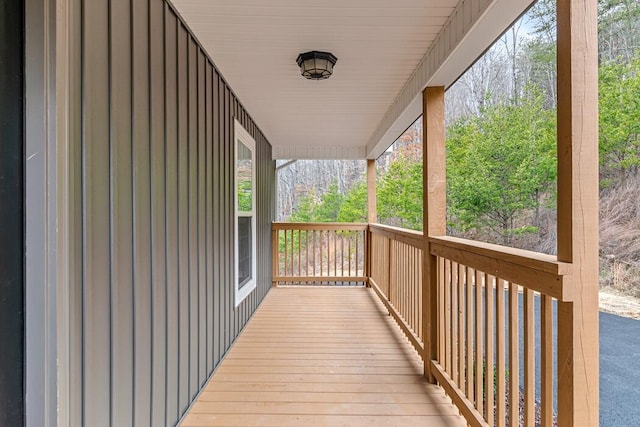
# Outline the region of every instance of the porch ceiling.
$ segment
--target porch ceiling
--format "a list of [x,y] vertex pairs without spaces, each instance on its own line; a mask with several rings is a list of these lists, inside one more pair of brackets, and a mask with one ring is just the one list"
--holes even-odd
[[[208,52],[227,81],[274,147],[274,158],[288,159],[305,158],[376,158],[421,113],[420,92],[427,84],[450,85],[473,61],[529,4],[530,0],[328,0],[319,3],[315,0],[215,0],[173,0],[174,5]],[[330,51],[338,58],[333,77],[323,81],[310,81],[301,77],[295,60],[298,54],[310,50]]]

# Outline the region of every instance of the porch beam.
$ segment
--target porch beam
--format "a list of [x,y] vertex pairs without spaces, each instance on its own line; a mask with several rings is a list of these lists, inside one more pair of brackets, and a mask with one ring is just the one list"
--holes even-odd
[[423,299],[422,304],[423,310],[429,310],[423,316],[423,329],[425,333],[424,358],[424,373],[430,382],[435,382],[435,378],[430,368],[429,360],[437,360],[438,349],[437,296],[437,257],[431,254],[429,237],[442,236],[446,234],[446,169],[444,85],[436,87],[427,87],[423,92],[423,231],[424,244],[423,269]]
[[593,0],[557,0],[558,40],[557,56],[558,68],[558,222],[558,261],[573,263],[575,296],[572,303],[558,302],[558,421],[560,426],[597,426],[599,422],[598,302],[598,148],[597,45],[597,2]]

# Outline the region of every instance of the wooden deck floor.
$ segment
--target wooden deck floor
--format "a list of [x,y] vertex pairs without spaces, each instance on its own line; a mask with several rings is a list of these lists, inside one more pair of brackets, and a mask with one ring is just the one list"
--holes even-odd
[[466,424],[440,388],[423,381],[421,360],[372,291],[366,288],[284,287],[272,289],[182,422],[181,426],[284,426],[289,425],[312,426],[462,426]]

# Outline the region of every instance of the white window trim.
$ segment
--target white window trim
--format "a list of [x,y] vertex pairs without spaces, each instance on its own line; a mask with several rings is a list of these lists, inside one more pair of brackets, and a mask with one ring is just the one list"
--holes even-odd
[[[256,288],[257,280],[257,262],[256,258],[257,254],[256,229],[256,180],[255,141],[252,137],[237,120],[234,120],[234,129],[235,133],[234,144],[234,186],[233,190],[234,204],[234,252],[235,276],[234,280],[235,298],[235,306],[238,307],[243,300]],[[251,217],[252,267],[251,280],[240,289],[238,281],[239,273],[239,245],[237,185],[237,154],[239,141],[251,150],[252,179],[252,204]]]

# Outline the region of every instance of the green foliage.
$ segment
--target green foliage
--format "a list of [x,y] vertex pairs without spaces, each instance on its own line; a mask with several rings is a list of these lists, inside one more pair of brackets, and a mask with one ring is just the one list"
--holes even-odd
[[344,201],[344,196],[339,193],[337,182],[334,181],[329,187],[326,193],[322,196],[321,201],[317,207],[315,212],[318,222],[334,222],[338,221],[338,215]]
[[301,198],[297,207],[289,220],[293,222],[337,222],[341,209],[346,197],[339,193],[338,189],[337,182],[333,182],[325,193],[318,200],[313,193]]
[[622,182],[632,173],[636,173],[640,164],[640,55],[636,55],[632,62],[624,63],[608,62],[601,64],[599,72],[599,105],[600,115],[599,119],[601,183],[603,187]]
[[379,180],[377,184],[377,207],[379,220],[384,223],[414,230],[422,230],[423,185],[422,180],[422,162],[400,154],[390,165],[388,170]]
[[289,221],[296,222],[315,222],[315,211],[317,203],[315,199],[315,194],[313,193],[305,196],[301,198],[297,207],[292,214]]
[[500,236],[504,244],[509,244],[513,235],[535,229],[532,224],[517,225],[515,220],[522,211],[540,207],[541,195],[552,190],[556,174],[555,139],[555,115],[553,111],[544,108],[542,94],[530,88],[517,105],[504,103],[484,108],[479,116],[460,121],[449,127],[447,146],[447,191],[449,210],[449,226],[464,231],[474,228],[489,228]]
[[337,218],[338,222],[367,222],[367,189],[365,180],[360,180],[351,189],[344,198],[344,200],[340,208]]
[[238,211],[243,212],[247,212],[252,210],[252,189],[251,176],[249,175],[248,179],[244,177],[239,176],[237,187],[237,195]]

